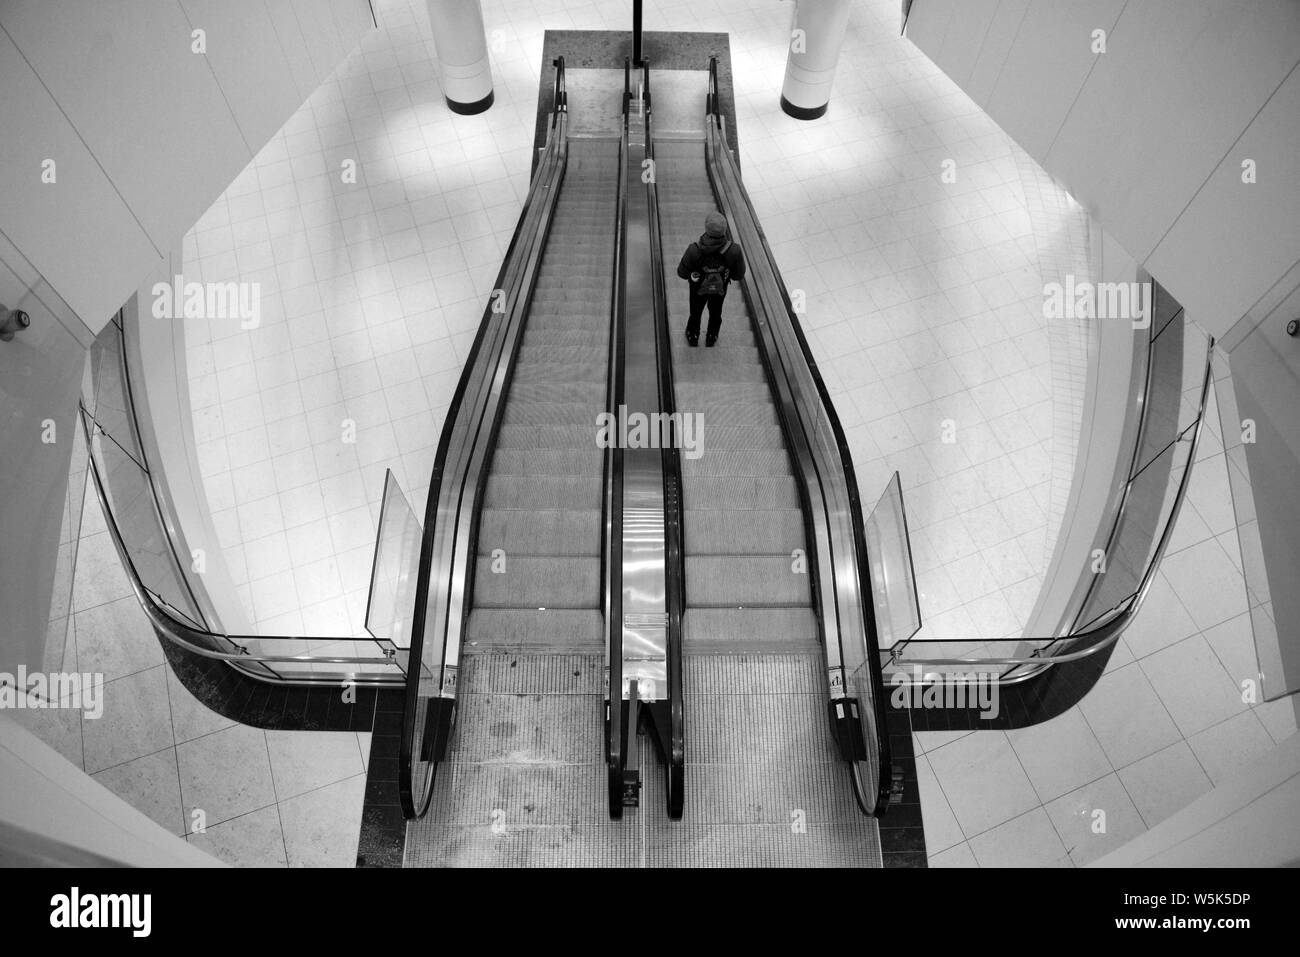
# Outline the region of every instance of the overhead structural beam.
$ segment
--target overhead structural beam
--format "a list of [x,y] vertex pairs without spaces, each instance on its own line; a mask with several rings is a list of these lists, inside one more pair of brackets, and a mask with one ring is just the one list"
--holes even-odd
[[828,106],[835,70],[848,23],[850,8],[850,0],[795,0],[786,71],[782,90],[781,107],[789,115],[800,120],[812,120],[824,115]]
[[427,0],[428,14],[438,58],[442,89],[448,106],[453,112],[469,115],[484,112],[492,105],[494,98],[490,63],[480,0]]
[[632,59],[635,66],[641,66],[643,62],[642,47],[643,0],[633,0],[633,25],[632,29],[633,39],[633,54]]

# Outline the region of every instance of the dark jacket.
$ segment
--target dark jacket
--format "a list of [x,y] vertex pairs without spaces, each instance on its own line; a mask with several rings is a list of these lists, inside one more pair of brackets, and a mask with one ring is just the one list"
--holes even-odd
[[[689,281],[692,273],[700,270],[701,266],[716,260],[718,256],[716,248],[710,251],[706,236],[701,236],[700,241],[689,244],[677,268],[679,278]],[[737,281],[743,279],[745,272],[745,261],[743,252],[738,244],[733,241],[721,258],[729,273],[728,281]]]

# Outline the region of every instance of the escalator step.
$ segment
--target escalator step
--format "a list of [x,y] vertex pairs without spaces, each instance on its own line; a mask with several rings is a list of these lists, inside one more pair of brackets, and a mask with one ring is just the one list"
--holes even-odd
[[712,383],[757,382],[766,384],[767,380],[765,371],[760,364],[742,364],[730,365],[723,363],[709,369],[707,376],[700,377]]
[[565,402],[583,400],[594,396],[593,402],[600,405],[604,404],[606,393],[606,383],[603,377],[599,380],[592,378],[579,382],[553,381],[521,381],[516,377],[512,382],[507,403],[507,412],[511,404],[518,403],[525,405],[536,402]]
[[[761,359],[756,345],[744,344],[729,341],[725,344],[710,348],[706,346],[682,349],[674,358],[675,375],[687,378],[700,378],[707,381],[713,368],[720,365],[761,365]],[[723,332],[719,331],[720,344]]]
[[594,422],[590,425],[503,425],[498,434],[498,448],[511,449],[573,449],[586,451],[597,447],[597,429]]
[[716,649],[738,654],[753,653],[781,648],[787,651],[819,648],[819,631],[815,613],[809,607],[730,608],[692,607],[687,609],[683,625],[684,649],[687,654],[700,654]]
[[484,505],[489,508],[534,509],[588,509],[599,511],[602,503],[603,484],[601,475],[598,471],[593,474],[577,475],[531,475],[491,474],[487,482]]
[[[768,399],[751,402],[725,402],[721,403],[697,399],[693,384],[685,383],[678,386],[678,411],[693,413],[697,412],[702,415],[706,434],[711,434],[715,428],[742,427],[755,427],[774,434],[763,439],[758,448],[774,448],[774,441],[784,445],[784,437],[774,404]],[[729,447],[719,436],[708,443],[714,447]]]
[[[804,546],[803,510],[797,508],[761,510],[755,509],[746,512],[743,521],[738,521],[735,511],[720,509],[699,509],[691,498],[685,498],[686,509],[683,520],[687,553],[696,555],[769,554],[788,554]],[[689,487],[684,494],[689,496]]]
[[479,556],[490,556],[499,548],[508,556],[580,556],[599,557],[601,550],[601,509],[562,509],[549,505],[541,509],[518,506],[506,508],[485,507],[481,514],[477,544]]
[[508,404],[502,421],[503,426],[541,426],[545,425],[588,426],[594,431],[597,426],[597,417],[602,410],[601,406],[583,400],[580,393],[573,401],[526,404],[518,403]]
[[598,369],[604,366],[608,359],[608,349],[601,343],[590,343],[586,345],[564,346],[538,346],[525,344],[521,346],[517,361],[521,363],[534,364],[576,364]]
[[[501,475],[582,475],[601,474],[604,467],[605,452],[593,445],[593,449],[556,451],[546,450],[522,450],[499,448],[494,454],[492,462],[492,472]],[[760,453],[737,453],[747,455]]]
[[705,452],[699,458],[693,459],[682,457],[682,473],[693,478],[699,476],[762,476],[773,477],[792,474],[788,453],[783,449],[731,449],[714,447],[713,438],[706,429]]
[[687,554],[685,561],[688,599],[692,606],[734,607],[738,606],[807,605],[811,597],[809,573],[795,571],[800,561],[787,554],[765,555],[754,554],[719,556]]
[[534,362],[518,366],[514,371],[512,380],[516,382],[585,383],[594,383],[603,387],[606,381],[604,363],[594,366],[588,364],[556,362]]
[[[747,510],[758,509],[799,509],[801,506],[793,479],[788,476],[735,477],[693,476],[684,489],[684,496],[691,508]],[[738,520],[749,520],[742,515]]]
[[525,330],[522,346],[525,350],[532,346],[565,347],[574,346],[606,349],[608,342],[608,329],[603,329],[598,332],[590,332],[585,329],[579,330],[564,330],[540,328],[529,323]]
[[[549,652],[533,655],[542,663],[554,657],[557,676],[573,681],[576,668],[564,665],[559,653],[566,649],[581,650],[589,653],[603,648],[603,615],[597,609],[551,609],[475,608],[471,613],[467,629],[468,646],[465,650],[466,656],[497,652],[505,646],[519,653]],[[531,676],[531,672],[515,670],[493,671],[478,664],[475,674],[482,685],[468,686],[470,690],[518,693],[544,691],[550,686]],[[599,672],[594,680],[604,680]],[[463,681],[459,690],[467,690]],[[502,675],[512,677],[507,683]]]
[[600,599],[600,558],[564,557],[513,556],[507,558],[504,573],[493,573],[491,558],[476,558],[474,590],[474,607],[521,608],[545,609],[558,608],[581,609],[598,607]]
[[712,453],[736,449],[754,450],[761,449],[785,449],[784,436],[772,414],[772,421],[765,425],[737,425],[721,424],[715,421],[714,413],[702,412],[703,426],[699,441],[705,459]]

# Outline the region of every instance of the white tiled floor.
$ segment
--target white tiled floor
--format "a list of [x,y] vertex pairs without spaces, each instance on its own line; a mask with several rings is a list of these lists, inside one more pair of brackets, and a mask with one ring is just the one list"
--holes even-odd
[[[253,618],[264,631],[357,634],[384,470],[392,467],[419,510],[444,411],[525,191],[543,28],[623,28],[627,11],[615,4],[486,2],[498,103],[481,118],[452,118],[441,102],[421,3],[381,0],[376,6],[382,26],[303,107],[185,240],[188,278],[261,282],[264,322],[257,332],[189,323],[191,374],[203,471],[222,536]],[[1054,347],[1040,314],[1051,236],[1025,190],[1024,154],[898,33],[896,0],[855,3],[829,115],[813,123],[796,123],[777,107],[790,18],[789,6],[732,0],[718,4],[656,3],[646,13],[646,29],[716,30],[730,33],[744,174],[788,283],[809,296],[805,325],[850,438],[864,498],[873,500],[895,468],[903,475],[930,637],[1015,636],[1032,604],[1053,534],[1053,475],[1074,444],[1053,380]],[[1248,623],[1228,582],[1239,579],[1225,484],[1208,446],[1168,560],[1143,615],[1114,654],[1109,672],[1082,705],[1048,725],[1022,732],[919,736],[919,766],[932,864],[1083,864],[1152,825],[1296,727],[1290,707],[1241,705],[1234,689],[1254,668]],[[285,804],[350,786],[346,777],[270,806],[250,799],[225,834],[228,853],[236,857],[278,826],[281,837],[312,834],[312,809]],[[270,739],[259,794],[280,781]],[[344,186],[337,174],[344,159],[358,160],[358,186]],[[957,183],[940,183],[943,159],[957,161]],[[945,420],[953,420],[957,442],[941,441]],[[346,419],[356,424],[357,442],[343,442]],[[1105,832],[1094,832],[1097,810],[1105,811]]]
[[59,667],[105,675],[103,716],[93,720],[72,709],[12,711],[13,716],[74,764],[174,835],[187,839],[228,863],[250,866],[354,866],[371,734],[261,730],[232,723],[205,707],[175,678],[116,558],[95,496],[85,498],[79,553],[73,587],[73,624]]
[[[1243,683],[1255,678],[1257,669],[1238,556],[1217,411],[1212,402],[1191,482],[1166,559],[1142,610],[1117,647],[1105,675],[1079,705],[1046,724],[1012,732],[924,733],[915,735],[926,837],[931,866],[1081,865],[1098,858],[1160,822],[1296,731],[1295,711],[1289,699],[1263,705],[1243,702]],[[1095,830],[1100,810],[1105,830]]]
[[[442,419],[526,187],[543,29],[626,27],[624,13],[609,6],[486,4],[497,104],[483,117],[452,117],[440,98],[423,4],[388,0],[376,5],[381,26],[293,118],[197,225],[184,244],[187,278],[261,283],[262,327],[245,332],[229,321],[186,323],[200,461],[223,545],[251,618],[263,633],[359,634],[384,468],[392,468],[420,511]],[[778,109],[790,10],[736,1],[717,5],[660,4],[646,13],[646,27],[730,32],[742,160],[747,181],[789,285],[809,294],[805,324],[850,438],[865,498],[874,499],[897,468],[907,491],[928,637],[1000,637],[1018,634],[1034,598],[1052,532],[1047,517],[1053,451],[1050,359],[1035,241],[1012,142],[897,34],[898,5],[883,0],[855,6],[830,113],[815,124],[798,123]],[[940,161],[957,161],[957,184],[940,183]],[[357,160],[357,185],[341,183],[340,163]],[[955,442],[940,436],[950,419]]]
[[[516,219],[528,178],[536,77],[520,72],[518,44],[497,35],[497,103],[486,116],[451,119],[434,78],[431,38],[421,4],[380,4],[383,24],[304,105],[185,238],[185,272],[190,279],[261,284],[261,327],[247,332],[231,321],[187,320],[188,356],[200,461],[220,537],[250,616],[263,634],[360,635],[385,469],[391,469],[421,514],[444,412]],[[356,161],[356,184],[343,183],[342,163]]]
[[[1053,530],[1047,521],[1052,465],[1052,400],[1048,327],[1042,316],[1042,288],[1036,239],[1017,162],[1018,147],[906,41],[897,39],[898,5],[872,2],[855,6],[837,73],[831,108],[823,120],[803,124],[781,114],[769,84],[784,70],[783,21],[769,25],[773,46],[760,58],[768,83],[758,83],[742,57],[736,67],[738,125],[745,179],[790,288],[805,291],[809,305],[803,321],[850,441],[863,497],[874,502],[895,469],[903,480],[926,639],[1019,637],[1036,594]],[[956,161],[956,183],[942,182],[943,161]]]

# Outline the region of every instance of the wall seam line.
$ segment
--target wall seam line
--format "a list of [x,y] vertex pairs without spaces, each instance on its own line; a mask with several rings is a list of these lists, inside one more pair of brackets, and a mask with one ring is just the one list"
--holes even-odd
[[1258,118],[1300,65],[1299,58],[1245,125],[1185,205],[1173,219],[1157,241],[1152,246],[1143,261],[1143,266],[1154,256],[1169,234],[1191,207],[1201,193],[1213,178],[1215,174],[1227,159]]
[[131,216],[157,255],[161,259],[163,254],[148,231],[91,148],[39,73],[4,25],[0,22],[0,28],[19,53],[25,63],[55,105],[75,135]]
[[[231,116],[232,121],[249,156],[250,163],[254,154],[237,115],[206,52],[206,46],[205,51],[202,55],[217,88],[227,109]],[[183,0],[176,0],[179,9],[190,28],[192,37],[195,26],[186,9]]]
[[[1043,163],[1045,168],[1051,157],[1051,154],[1062,131],[1068,123],[1069,118],[1073,111],[1100,59],[1105,53],[1094,54],[1094,60],[1084,78],[1045,152]],[[1126,1],[1110,27],[1110,32],[1113,33],[1119,25],[1130,1]],[[1110,39],[1109,34],[1106,39]]]

